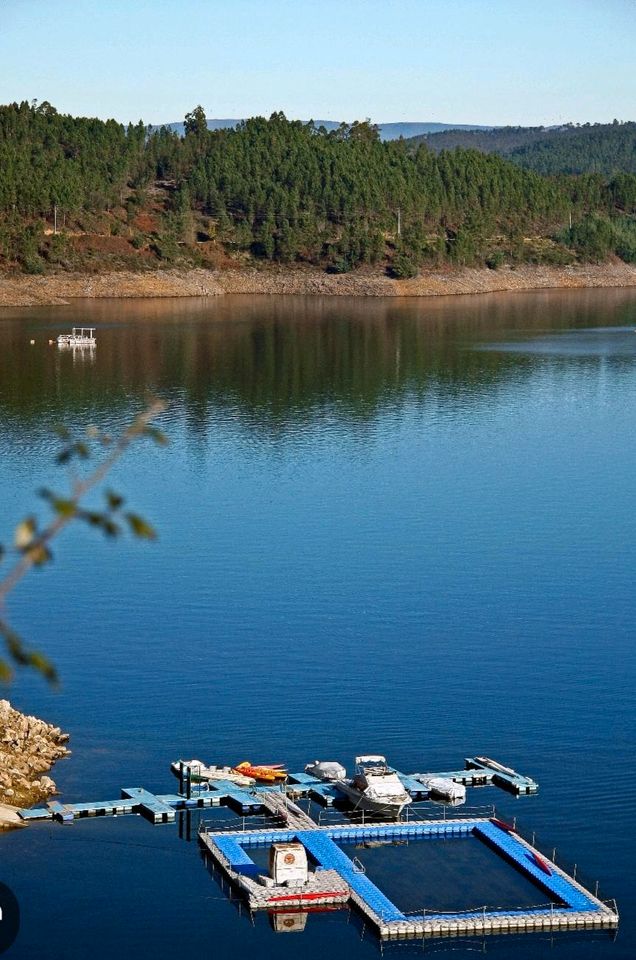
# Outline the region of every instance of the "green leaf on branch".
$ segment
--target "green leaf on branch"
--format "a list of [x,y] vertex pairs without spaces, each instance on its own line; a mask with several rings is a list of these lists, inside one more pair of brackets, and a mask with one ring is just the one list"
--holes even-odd
[[76,515],[77,511],[77,505],[75,499],[60,497],[47,488],[43,488],[38,491],[40,497],[48,502],[57,514],[63,517],[72,517]]
[[34,517],[28,517],[16,526],[14,537],[14,545],[19,551],[24,552],[30,547],[34,539],[37,527]]
[[143,539],[156,539],[156,533],[153,527],[139,515],[132,513],[127,513],[126,516],[131,532],[137,537]]
[[105,497],[110,510],[117,510],[123,505],[124,501],[123,497],[111,490],[107,490],[105,493]]
[[99,528],[107,535],[113,537],[117,536],[120,532],[120,527],[105,513],[94,511],[82,511],[78,513],[78,518],[83,520],[91,526]]
[[[0,619],[0,635],[4,638],[11,660],[19,666],[32,667],[42,674],[50,683],[56,683],[58,678],[56,670],[49,660],[41,652],[28,650],[21,639],[15,631]],[[0,680],[11,680],[12,672],[9,664],[5,660],[0,660]]]
[[38,543],[24,552],[34,566],[40,567],[51,561],[53,557],[51,551],[43,544]]

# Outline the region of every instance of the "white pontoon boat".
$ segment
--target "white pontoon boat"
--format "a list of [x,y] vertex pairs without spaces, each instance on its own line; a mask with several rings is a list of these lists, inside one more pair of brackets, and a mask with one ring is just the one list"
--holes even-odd
[[70,334],[62,334],[57,337],[58,346],[65,347],[96,347],[95,328],[74,327]]

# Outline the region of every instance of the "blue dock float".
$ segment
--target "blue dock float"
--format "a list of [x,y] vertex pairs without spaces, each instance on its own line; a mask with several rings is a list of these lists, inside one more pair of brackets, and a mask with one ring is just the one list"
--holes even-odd
[[[481,818],[358,825],[343,824],[320,827],[303,814],[295,818],[301,822],[301,828],[283,830],[275,828],[234,832],[230,835],[203,826],[200,832],[200,841],[217,864],[233,879],[239,876],[258,876],[259,871],[247,852],[250,847],[266,847],[279,842],[301,842],[319,870],[335,871],[349,888],[351,902],[374,925],[382,939],[398,939],[450,935],[522,932],[540,930],[562,930],[588,928],[614,929],[618,923],[617,909],[601,901],[554,864],[544,858],[529,844],[499,820]],[[550,906],[513,910],[479,910],[443,913],[434,911],[414,914],[404,913],[378,888],[342,849],[345,845],[367,841],[432,840],[445,837],[467,837],[475,835],[525,875],[550,898]]]
[[73,810],[68,808],[67,806],[57,801],[50,801],[48,804],[49,809],[53,817],[63,823],[66,822],[71,822],[74,818]]
[[154,823],[169,823],[174,821],[176,812],[188,809],[207,808],[224,804],[243,814],[263,811],[262,800],[226,781],[218,781],[215,787],[187,797],[179,794],[156,795],[141,787],[122,788],[120,799],[112,800],[63,804],[57,801],[50,801],[46,807],[20,809],[19,817],[26,822],[53,820],[65,823],[88,817],[115,816],[139,814]]
[[154,795],[148,791],[142,788],[122,788],[122,797],[132,800],[141,815],[155,823],[166,823],[173,822],[176,816],[175,809],[161,798]]
[[495,785],[518,796],[533,794],[539,790],[538,783],[531,778],[521,774],[487,757],[465,758],[465,769],[438,772],[416,773],[410,776],[417,781],[423,781],[433,778],[441,778],[448,779],[466,786],[480,786]]
[[373,911],[376,917],[381,917],[388,922],[402,919],[404,915],[365,874],[357,870],[353,862],[337,845],[326,832],[312,830],[297,832],[296,839],[304,845],[307,851],[322,868],[335,870],[348,885],[353,894],[367,907],[367,911]]
[[517,795],[522,794],[531,794],[538,791],[538,784],[532,778],[519,774],[514,770],[486,757],[465,758],[466,769],[470,771],[485,771],[489,773],[493,784]]
[[322,781],[306,773],[293,773],[288,775],[288,784],[291,792],[300,796],[306,796],[324,806],[332,806],[334,801],[345,799],[345,795],[337,789],[334,783],[326,781]]
[[[290,795],[318,798],[327,805],[340,797],[337,785],[302,774],[291,774],[289,788],[276,785],[255,785],[245,789],[229,781],[216,781],[193,791],[190,781],[186,793],[156,794],[142,787],[123,787],[120,799],[101,802],[63,803],[53,799],[45,807],[19,811],[23,821],[53,820],[68,824],[78,818],[138,814],[156,824],[174,822],[179,811],[226,805],[243,814],[263,814],[262,826],[248,828],[238,819],[222,826],[218,821],[201,825],[198,838],[211,858],[244,893],[251,889],[249,904],[267,908],[266,888],[258,878],[263,871],[250,856],[249,848],[269,848],[273,843],[300,842],[315,866],[306,896],[352,903],[384,939],[520,932],[532,930],[614,929],[618,924],[617,905],[604,903],[518,835],[512,827],[491,817],[458,816],[424,820],[319,823],[290,799]],[[369,842],[392,843],[467,837],[474,836],[514,868],[520,871],[551,900],[547,908],[442,912],[434,910],[412,915],[401,910],[366,874],[358,862],[347,855],[346,846]],[[508,777],[509,784],[520,786],[535,784],[509,770],[485,758],[474,758],[477,767],[463,772],[493,782],[495,776]],[[428,788],[413,777],[398,773],[406,789],[417,797],[426,794]],[[275,899],[287,902],[295,894],[285,894]]]
[[581,888],[563,874],[558,872],[541,857],[539,861],[546,865],[544,869],[538,865],[536,852],[516,835],[499,827],[496,823],[490,821],[476,826],[473,833],[502,855],[521,872],[527,875],[555,901],[574,910],[580,911],[595,910],[596,899],[590,894],[584,893]]

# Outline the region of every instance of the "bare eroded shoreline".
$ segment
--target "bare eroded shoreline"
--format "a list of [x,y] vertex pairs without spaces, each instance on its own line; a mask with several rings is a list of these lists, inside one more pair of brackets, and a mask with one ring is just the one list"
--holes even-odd
[[423,297],[562,288],[625,287],[636,286],[636,265],[616,262],[563,267],[525,265],[512,269],[461,268],[423,272],[414,280],[394,280],[379,272],[363,272],[332,276],[314,268],[253,267],[212,271],[203,269],[170,269],[139,273],[130,271],[104,273],[99,275],[59,274],[44,276],[0,274],[0,306],[13,307],[63,304],[77,298],[130,298],[207,297],[231,294],[285,294],[330,296]]

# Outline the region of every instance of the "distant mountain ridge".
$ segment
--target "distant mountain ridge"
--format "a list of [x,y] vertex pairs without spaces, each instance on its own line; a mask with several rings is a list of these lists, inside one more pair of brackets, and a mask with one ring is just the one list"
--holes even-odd
[[[450,130],[457,131],[487,131],[492,130],[493,126],[481,125],[455,124],[436,122],[391,122],[379,124],[381,139],[385,141],[395,140],[401,137],[408,139],[420,136],[439,133]],[[207,124],[209,130],[230,129],[236,127],[243,119],[223,119],[207,118]],[[153,130],[165,126],[175,131],[182,136],[184,132],[184,122],[180,122],[153,125]],[[322,126],[329,130],[337,129],[341,121],[325,120],[313,120],[316,127]]]

